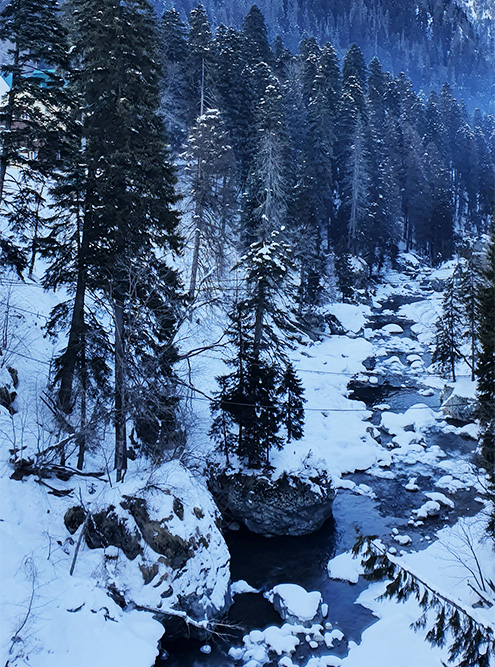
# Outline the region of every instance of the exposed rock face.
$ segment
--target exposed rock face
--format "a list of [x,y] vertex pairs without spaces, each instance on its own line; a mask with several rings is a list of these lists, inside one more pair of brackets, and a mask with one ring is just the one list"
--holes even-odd
[[[441,395],[442,409],[445,415],[453,419],[466,423],[470,423],[476,421],[477,402],[474,396],[474,392],[471,386],[463,386],[459,383],[454,385],[450,384],[445,385]],[[471,385],[471,382],[468,383],[464,382],[463,385]]]
[[332,504],[336,493],[327,476],[320,474],[303,481],[294,475],[283,474],[280,478],[272,479],[262,474],[249,474],[241,472],[223,472],[211,478],[210,487],[219,507],[224,514],[242,523],[253,532],[269,536],[281,535],[294,536],[308,534],[318,530],[326,520],[332,516]]
[[129,605],[135,608],[150,611],[164,625],[166,638],[171,639],[196,633],[203,636],[213,629],[215,621],[225,613],[230,603],[230,555],[218,526],[219,516],[208,490],[175,460],[156,473],[146,488],[125,488],[131,493],[121,494],[119,489],[114,489],[114,503],[92,511],[86,521],[86,512],[80,507],[70,507],[63,518],[67,528],[72,535],[84,524],[84,537],[89,548],[95,550],[102,549],[100,585],[105,586],[112,598],[122,607]]

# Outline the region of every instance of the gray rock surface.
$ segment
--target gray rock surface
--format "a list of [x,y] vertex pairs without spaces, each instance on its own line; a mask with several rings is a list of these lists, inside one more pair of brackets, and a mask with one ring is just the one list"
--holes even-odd
[[442,410],[446,416],[459,421],[467,423],[475,422],[476,418],[477,402],[473,396],[463,396],[453,385],[447,384],[444,388],[441,395],[442,406]]
[[328,477],[320,473],[306,480],[285,473],[277,479],[273,479],[261,473],[225,472],[214,475],[210,481],[210,487],[220,509],[224,515],[242,523],[252,532],[269,536],[281,535],[294,536],[309,534],[319,529],[326,520],[332,516],[332,504],[336,493]]

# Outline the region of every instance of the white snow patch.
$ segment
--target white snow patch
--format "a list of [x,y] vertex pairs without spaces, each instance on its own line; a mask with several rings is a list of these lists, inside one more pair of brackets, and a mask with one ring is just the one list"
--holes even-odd
[[354,558],[351,552],[346,552],[338,555],[329,561],[327,566],[329,578],[350,582],[354,584],[358,582],[359,576],[363,574],[363,568],[359,558]]

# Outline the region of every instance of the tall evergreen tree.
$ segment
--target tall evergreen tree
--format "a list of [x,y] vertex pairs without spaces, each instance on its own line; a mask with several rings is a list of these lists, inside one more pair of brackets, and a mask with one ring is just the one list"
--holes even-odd
[[201,3],[189,13],[189,29],[186,53],[185,67],[186,89],[187,93],[186,102],[189,115],[189,122],[192,123],[198,116],[203,114],[207,107],[211,105],[212,94],[211,81],[212,37],[210,25],[205,8]]
[[260,62],[264,62],[270,66],[274,65],[274,56],[268,40],[267,28],[263,14],[257,6],[253,5],[243,20],[242,32],[245,42],[247,61],[250,66]]
[[256,112],[256,152],[254,156],[244,204],[243,219],[244,224],[243,233],[247,244],[260,240],[268,240],[272,231],[278,230],[284,225],[287,211],[289,182],[288,169],[288,140],[284,114],[282,93],[278,82],[273,76],[269,76]]
[[449,371],[453,381],[456,382],[456,362],[462,358],[460,347],[462,343],[463,326],[462,317],[462,310],[459,298],[459,271],[457,268],[450,279],[447,280],[444,292],[442,307],[442,313],[436,323],[436,339],[434,351],[432,357],[433,362],[438,362],[443,371]]
[[[482,457],[482,463],[489,473],[492,486],[492,494],[495,487],[495,223],[492,219],[489,243],[487,249],[478,296],[478,329],[479,353],[476,371],[477,381],[478,417],[480,424],[480,435],[479,440]],[[491,535],[495,535],[495,514],[492,514],[490,526]]]
[[[290,377],[290,387],[284,384],[285,347],[287,343],[287,336],[293,332],[293,324],[289,315],[291,296],[289,277],[291,266],[291,253],[287,245],[280,241],[277,233],[272,233],[270,240],[255,242],[241,259],[237,268],[242,272],[246,295],[237,301],[230,316],[230,325],[227,333],[234,348],[234,356],[229,363],[234,369],[230,374],[218,378],[220,390],[212,407],[214,418],[211,433],[222,449],[227,451],[230,447],[251,466],[257,468],[268,465],[271,447],[281,448],[283,443],[279,430],[290,421],[291,436],[296,438],[302,436],[302,422],[300,410],[302,398],[302,391],[296,377]],[[288,396],[284,404],[280,399],[281,395]]]
[[[141,300],[140,305],[154,321],[156,341],[171,340],[174,326],[176,294],[174,272],[166,266],[165,254],[180,248],[177,233],[177,216],[172,207],[176,200],[174,191],[175,177],[169,162],[163,127],[158,114],[160,70],[157,51],[158,33],[154,15],[146,0],[109,0],[102,9],[97,0],[75,0],[75,51],[79,60],[79,95],[83,107],[81,155],[76,156],[84,166],[83,217],[78,249],[74,259],[78,272],[74,313],[78,309],[78,317],[72,318],[68,347],[62,358],[60,400],[63,410],[70,410],[76,351],[80,347],[86,286],[90,286],[110,300],[113,316],[113,360],[115,372],[113,397],[115,426],[115,465],[118,480],[122,479],[126,468],[127,435],[126,424],[130,409],[129,400],[133,393],[129,359],[142,353],[137,340],[131,335],[132,305],[135,301],[134,276],[139,275],[140,291],[150,294],[159,289],[167,299],[167,316],[162,316],[165,307],[150,297]],[[173,382],[171,367],[175,352],[172,344],[161,345],[155,369],[156,379],[162,376],[162,385],[169,387]],[[66,281],[74,280],[74,272],[67,271]]]
[[[207,267],[205,273],[209,273],[212,267],[208,265],[208,258],[215,261],[220,274],[225,270],[225,261],[227,245],[227,223],[233,219],[236,205],[235,163],[232,149],[219,110],[209,110],[199,118],[191,130],[186,151],[183,156],[187,161],[187,169],[190,188],[189,194],[193,208],[193,229],[192,233],[193,251],[189,289],[189,295],[191,299],[195,298],[198,275],[202,265]],[[201,257],[207,249],[207,258]]]
[[167,132],[174,150],[177,150],[184,140],[187,131],[188,111],[187,106],[188,100],[186,84],[185,65],[187,49],[187,30],[185,25],[181,20],[178,12],[174,8],[164,11],[160,25],[161,41],[161,48],[163,56],[163,78],[161,100],[161,111],[164,119]]

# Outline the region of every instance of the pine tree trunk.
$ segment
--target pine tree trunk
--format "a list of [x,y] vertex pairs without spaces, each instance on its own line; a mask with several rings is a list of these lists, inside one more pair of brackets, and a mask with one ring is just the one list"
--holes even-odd
[[189,288],[189,296],[192,301],[194,297],[196,289],[197,277],[199,265],[199,257],[201,237],[200,221],[199,217],[195,216],[196,226],[194,235],[194,239],[193,254],[191,265],[191,274]]
[[81,338],[81,353],[80,357],[81,373],[81,392],[80,415],[80,427],[78,437],[78,453],[77,468],[82,471],[84,464],[84,459],[86,448],[87,409],[87,398],[86,394],[87,390],[87,371],[86,354],[84,334],[83,331]]
[[58,396],[58,401],[61,408],[65,413],[70,413],[72,410],[71,402],[74,377],[77,363],[81,350],[81,345],[84,345],[83,337],[85,324],[84,319],[84,311],[86,291],[86,273],[87,269],[86,265],[88,249],[88,238],[87,223],[85,219],[82,237],[81,246],[79,250],[77,279],[75,299],[70,328],[68,344],[62,358],[62,367],[60,371],[60,386]]
[[124,297],[123,290],[117,287],[114,303],[115,331],[115,445],[115,465],[117,482],[122,481],[127,467],[126,415],[126,404],[125,397],[126,389],[125,366],[124,325]]

